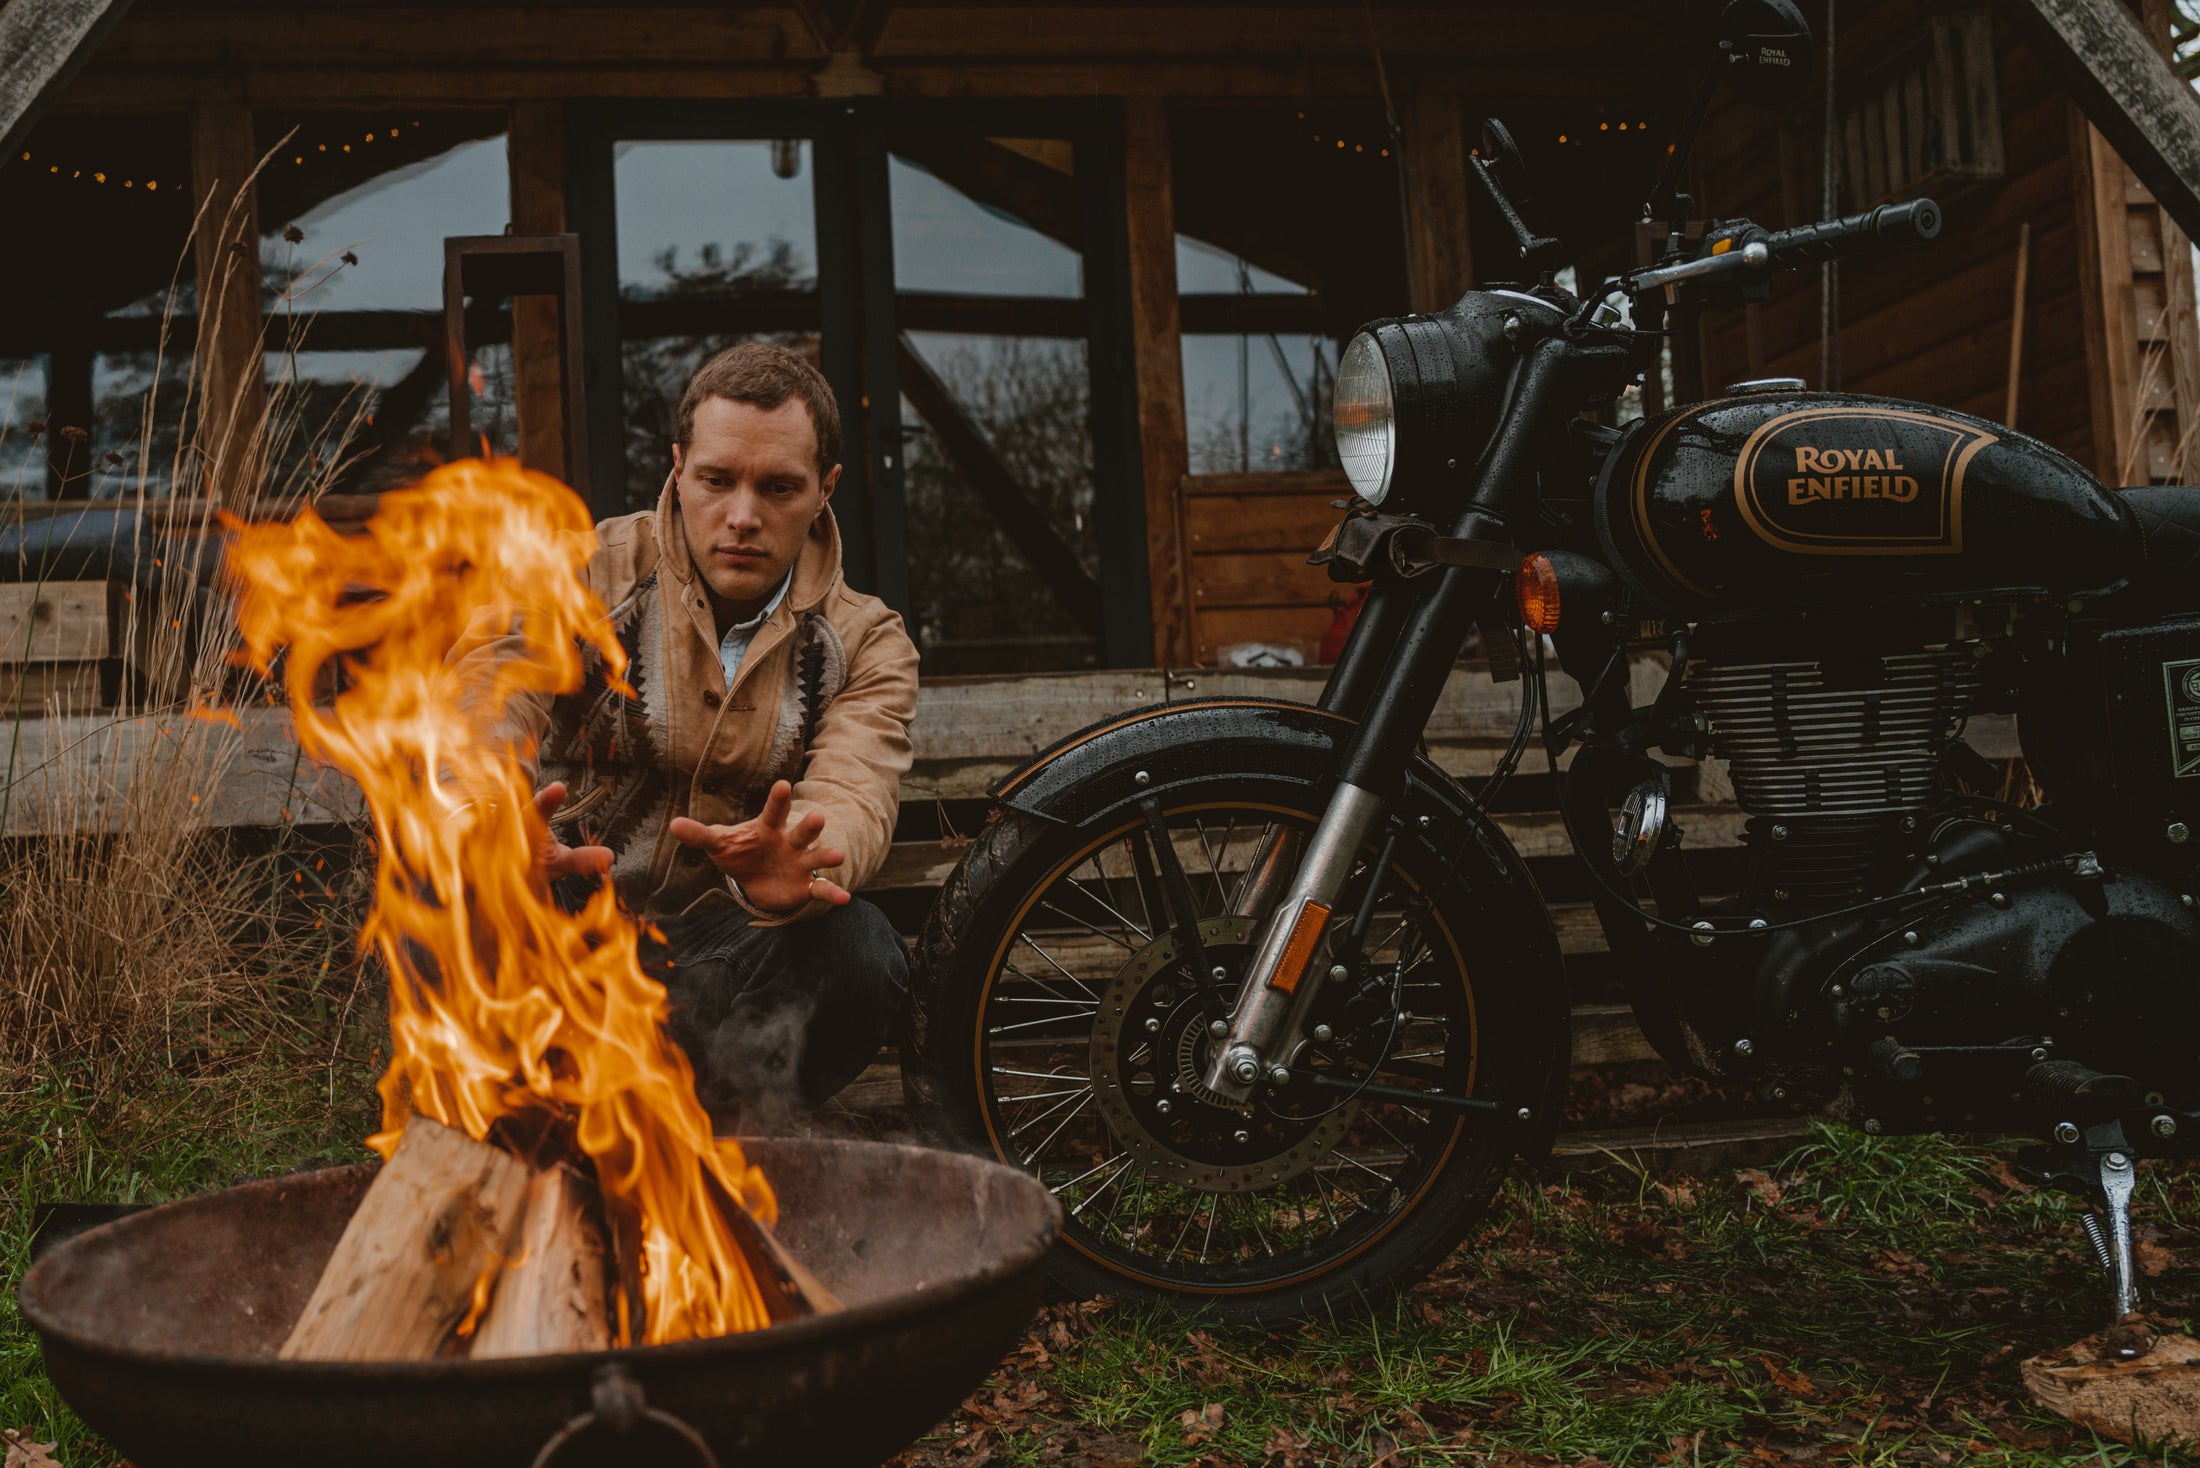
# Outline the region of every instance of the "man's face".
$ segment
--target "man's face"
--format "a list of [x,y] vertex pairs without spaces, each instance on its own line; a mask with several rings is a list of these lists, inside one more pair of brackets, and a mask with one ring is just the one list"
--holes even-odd
[[693,559],[711,590],[728,603],[757,603],[770,596],[799,555],[811,525],[831,495],[841,471],[837,465],[821,480],[817,470],[816,432],[807,404],[792,396],[773,410],[723,398],[706,398],[695,411],[691,443],[674,447],[674,466],[681,517]]

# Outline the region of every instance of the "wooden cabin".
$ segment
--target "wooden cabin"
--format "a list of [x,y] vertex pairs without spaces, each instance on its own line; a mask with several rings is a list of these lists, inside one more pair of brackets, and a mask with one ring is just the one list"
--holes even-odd
[[[95,41],[0,168],[0,492],[25,499],[369,493],[482,443],[567,477],[607,516],[654,501],[684,376],[718,346],[763,335],[814,353],[844,404],[842,518],[852,578],[906,612],[933,674],[1312,662],[1345,591],[1303,563],[1344,491],[1327,430],[1329,385],[1342,344],[1364,319],[1441,305],[1510,271],[1504,237],[1470,190],[1466,162],[1486,114],[1511,124],[1537,182],[1529,217],[1573,246],[1580,282],[1643,261],[1658,243],[1638,215],[1695,83],[1708,2],[1008,5],[815,0],[789,5],[440,0],[11,0],[77,14]],[[1928,192],[1946,205],[1946,232],[1933,247],[1783,278],[1765,304],[1706,317],[1623,414],[1772,373],[2006,417],[2121,482],[2188,479],[2200,369],[2188,244],[1984,0],[1859,0],[1802,2],[1835,57],[1831,106],[1817,65],[1781,114],[1715,107],[1687,183],[1699,214],[1782,226]],[[2145,20],[2167,45],[2167,0],[2149,0]]]

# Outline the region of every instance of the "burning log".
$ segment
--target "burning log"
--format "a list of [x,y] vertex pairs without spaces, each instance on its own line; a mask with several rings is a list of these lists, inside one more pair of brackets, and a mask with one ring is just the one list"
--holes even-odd
[[[509,1357],[605,1349],[621,1334],[640,1336],[639,1235],[615,1226],[620,1217],[590,1180],[563,1164],[534,1169],[500,1148],[416,1115],[349,1223],[280,1355],[285,1359],[374,1361],[431,1359],[440,1356]],[[841,1303],[713,1178],[707,1187],[757,1285],[771,1322],[840,1310]],[[615,1291],[626,1295],[624,1311],[614,1312]],[[628,1331],[614,1331],[614,1314],[623,1314]]]
[[483,1358],[604,1349],[612,1340],[605,1285],[608,1260],[596,1189],[571,1169],[559,1165],[536,1173],[531,1181],[515,1255],[494,1284],[488,1309],[472,1339],[471,1356]]
[[507,1255],[529,1195],[528,1167],[499,1149],[422,1118],[415,1118],[349,1222],[297,1324],[281,1349],[281,1358],[355,1361],[432,1359],[474,1302],[477,1287]]

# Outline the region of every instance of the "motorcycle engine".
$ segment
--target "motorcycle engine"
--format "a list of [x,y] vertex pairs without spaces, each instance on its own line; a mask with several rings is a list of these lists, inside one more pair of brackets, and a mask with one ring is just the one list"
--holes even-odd
[[1894,851],[1941,789],[1939,757],[1979,701],[1983,680],[1973,644],[1933,650],[1861,656],[1843,661],[1705,662],[1690,667],[1686,685],[1709,731],[1711,752],[1728,761],[1736,801],[1748,815],[1749,873],[1745,895],[1768,906],[1813,905],[1858,894],[1873,868]]
[[[2199,1104],[2200,920],[2189,872],[2039,818],[1987,820],[1950,785],[1945,765],[1967,717],[1993,697],[1981,644],[1956,643],[1808,661],[1709,657],[1690,663],[1684,679],[1708,752],[1727,761],[1737,802],[1746,814],[1746,869],[1736,907],[1783,927],[1759,942],[1725,942],[1703,957],[1726,979],[1679,1001],[1690,1050],[1714,1072],[1749,1076],[1779,1097],[1816,1105],[1875,1130],[2037,1126],[2049,1102],[2027,1089],[2026,1071],[2048,1058],[2134,1079],[2177,1104]],[[1850,911],[1874,899],[1908,892],[1918,901]],[[1934,890],[1969,877],[1960,893]]]

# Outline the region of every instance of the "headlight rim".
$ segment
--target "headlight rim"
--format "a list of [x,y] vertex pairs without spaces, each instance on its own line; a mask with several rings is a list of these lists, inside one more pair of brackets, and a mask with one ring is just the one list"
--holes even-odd
[[[1366,327],[1355,333],[1341,354],[1332,392],[1332,423],[1340,464],[1354,493],[1371,506],[1380,507],[1396,487],[1399,458],[1398,390],[1388,353],[1384,351],[1376,327]],[[1364,484],[1362,471],[1355,466],[1364,463],[1365,450],[1352,454],[1346,447],[1348,433],[1355,441],[1372,436],[1370,423],[1345,424],[1342,419],[1348,401],[1343,390],[1357,354],[1372,359],[1373,377],[1381,383],[1381,418],[1382,424],[1380,473],[1371,492]]]

